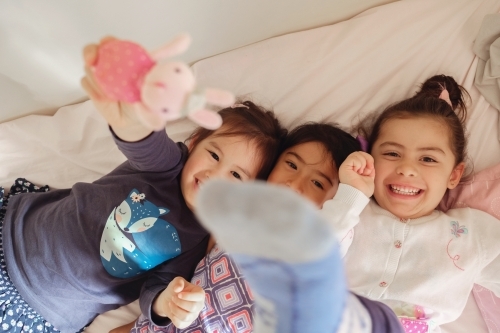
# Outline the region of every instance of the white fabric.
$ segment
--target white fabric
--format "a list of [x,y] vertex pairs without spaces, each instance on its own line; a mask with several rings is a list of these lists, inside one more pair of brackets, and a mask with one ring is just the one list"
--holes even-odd
[[[471,49],[484,15],[500,11],[500,0],[404,0],[371,9],[347,21],[333,25],[281,36],[260,42],[198,62],[193,67],[201,85],[228,89],[274,109],[286,126],[293,126],[308,120],[330,120],[349,127],[363,114],[380,109],[388,104],[411,95],[424,80],[434,74],[445,73],[453,76],[467,88],[472,97],[467,125],[470,133],[469,153],[477,171],[500,162],[500,144],[497,139],[498,112],[481,97],[473,85],[477,61]],[[110,171],[124,159],[110,138],[105,122],[96,114],[90,102],[63,108],[53,117],[30,116],[0,125],[0,185],[9,186],[16,177],[25,177],[39,184],[48,184],[55,188],[68,187],[79,181],[92,181]],[[107,314],[99,318],[87,331],[100,333],[138,317],[136,313],[127,310],[121,320]],[[477,315],[471,318],[470,313],[478,313],[472,300],[474,311],[464,314],[462,321],[457,321],[451,332],[486,332],[485,327]],[[195,126],[187,120],[168,124],[168,132],[176,140],[183,140]]]
[[[414,219],[401,220],[371,200],[367,205],[365,200],[359,196],[361,192],[348,185],[340,184],[339,190],[334,199],[324,204],[322,213],[333,226],[351,224],[354,228],[354,237],[345,257],[347,281],[352,291],[367,298],[379,300],[391,307],[398,316],[413,318],[419,309],[423,310],[422,316],[432,329],[439,333],[437,326],[454,321],[459,317],[466,304],[474,283],[481,285],[500,295],[500,242],[500,224],[497,219],[481,211],[469,208],[451,209],[446,214],[436,210],[430,215]],[[347,213],[359,210],[360,205],[366,205],[359,217]],[[467,229],[460,235],[453,227],[452,222],[458,223],[459,228]]]

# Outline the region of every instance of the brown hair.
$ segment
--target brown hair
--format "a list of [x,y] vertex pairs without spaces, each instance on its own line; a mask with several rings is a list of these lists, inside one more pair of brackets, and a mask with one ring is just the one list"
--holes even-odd
[[[260,165],[257,179],[266,179],[273,167],[279,155],[281,144],[288,131],[282,127],[272,111],[267,110],[257,105],[250,101],[238,102],[233,107],[229,107],[218,111],[223,120],[223,124],[221,128],[217,130],[210,130],[200,127],[193,132],[186,141],[195,146],[203,140],[211,136],[217,137],[232,136],[241,136],[256,144],[257,148],[260,153]],[[241,103],[244,106],[236,106]]]
[[[451,149],[455,157],[455,165],[466,160],[466,151],[467,141],[465,133],[465,122],[467,114],[465,98],[470,98],[468,92],[451,77],[443,75],[436,75],[426,80],[413,97],[396,103],[389,106],[378,116],[365,119],[358,128],[358,132],[366,137],[368,142],[370,151],[374,143],[378,138],[381,128],[388,120],[396,118],[402,119],[414,117],[431,117],[440,121],[447,126],[449,130]],[[451,107],[447,102],[439,97],[445,87],[450,95]]]
[[335,164],[336,169],[338,170],[340,166],[351,153],[361,150],[360,143],[348,133],[340,128],[337,124],[329,123],[321,123],[309,122],[294,128],[288,135],[283,144],[282,152],[292,147],[309,142],[318,142],[324,145],[325,149],[329,153]]

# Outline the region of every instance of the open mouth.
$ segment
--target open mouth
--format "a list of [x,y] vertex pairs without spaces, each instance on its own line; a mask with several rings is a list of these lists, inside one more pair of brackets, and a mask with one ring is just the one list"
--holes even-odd
[[408,196],[415,196],[421,193],[423,191],[420,189],[408,186],[393,185],[389,185],[389,187],[390,191],[396,194]]

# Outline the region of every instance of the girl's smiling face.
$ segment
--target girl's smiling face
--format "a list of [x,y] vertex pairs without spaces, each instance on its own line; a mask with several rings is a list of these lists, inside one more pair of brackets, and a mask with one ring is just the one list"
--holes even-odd
[[259,169],[262,156],[255,143],[242,136],[220,136],[212,135],[202,140],[195,146],[190,146],[190,153],[181,174],[181,190],[188,207],[193,210],[195,207],[195,199],[200,186],[206,181],[217,178],[235,181],[245,181],[256,178]]
[[268,177],[268,182],[287,186],[313,202],[320,208],[326,200],[333,198],[338,188],[339,179],[337,170],[334,161],[323,145],[318,142],[308,142],[291,147],[283,152],[280,156],[275,166]]
[[447,189],[456,187],[464,171],[464,162],[456,165],[455,158],[450,146],[450,134],[447,126],[442,122],[430,117],[411,117],[409,118],[395,118],[387,120],[382,126],[378,138],[374,143],[371,152],[375,162],[375,188],[374,197],[380,206],[400,218],[415,218],[428,215],[434,210],[442,199]]

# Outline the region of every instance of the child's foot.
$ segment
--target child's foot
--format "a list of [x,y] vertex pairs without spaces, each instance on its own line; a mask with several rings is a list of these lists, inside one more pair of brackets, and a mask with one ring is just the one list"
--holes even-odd
[[329,225],[319,217],[316,207],[297,194],[285,188],[261,182],[246,183],[242,184],[223,181],[213,181],[206,184],[199,192],[197,206],[197,214],[204,226],[214,235],[216,240],[226,250],[234,254],[245,254],[270,259],[276,259],[291,263],[296,263],[315,260],[325,256],[330,252],[336,242],[334,234]]
[[315,207],[303,198],[288,189],[257,182],[240,184],[221,181],[213,181],[204,185],[198,194],[197,213],[202,223],[210,231],[221,246],[230,253],[248,281],[257,305],[254,320],[254,333],[337,332],[346,302],[346,288],[342,264],[333,232],[324,220],[320,218]]

